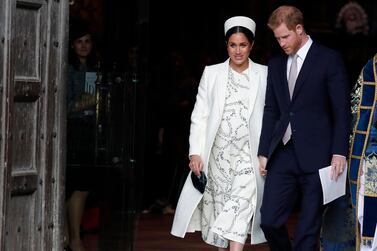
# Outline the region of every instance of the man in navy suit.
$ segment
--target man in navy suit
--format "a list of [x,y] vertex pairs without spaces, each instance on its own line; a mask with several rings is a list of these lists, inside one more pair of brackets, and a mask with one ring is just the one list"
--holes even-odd
[[[262,129],[258,153],[260,165],[260,173],[266,177],[264,194],[261,211],[261,226],[272,251],[284,251],[288,250],[303,251],[317,250],[322,217],[323,199],[318,169],[332,165],[332,179],[336,180],[346,167],[350,120],[349,89],[344,65],[340,56],[337,52],[316,43],[305,33],[302,11],[292,6],[281,6],[274,11],[269,18],[268,25],[272,30],[277,41],[285,53],[270,59],[268,66],[268,79]],[[298,221],[291,244],[285,225],[298,197],[301,197]]]

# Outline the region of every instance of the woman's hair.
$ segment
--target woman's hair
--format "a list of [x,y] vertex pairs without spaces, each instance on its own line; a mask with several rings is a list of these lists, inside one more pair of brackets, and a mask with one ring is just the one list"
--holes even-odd
[[270,16],[267,24],[269,28],[273,30],[278,27],[283,23],[286,25],[289,30],[295,29],[296,26],[300,24],[300,25],[304,26],[304,20],[302,12],[297,8],[293,6],[289,6],[285,5],[286,6],[281,6],[274,11],[273,12]]
[[95,47],[94,49],[95,45],[94,37],[91,31],[89,23],[83,20],[76,18],[71,18],[70,20],[69,31],[69,49],[68,60],[69,64],[73,66],[75,70],[79,70],[80,66],[80,61],[73,47],[74,42],[79,39],[87,35],[91,36],[92,47],[90,52],[86,59],[86,64],[89,69],[95,69],[96,65],[96,60]]
[[226,42],[227,43],[231,35],[233,35],[235,33],[242,33],[246,36],[250,43],[253,43],[254,39],[254,34],[248,29],[242,26],[236,26],[231,28],[226,32],[225,36]]
[[[69,64],[72,65],[75,70],[79,70],[80,68],[80,63],[81,65],[79,58],[76,53],[73,47],[73,44],[75,40],[74,40],[70,42],[69,50],[68,59]],[[92,47],[90,52],[86,59],[86,64],[88,69],[90,69],[95,70],[96,68],[97,58],[95,52],[93,37],[90,33],[82,35],[84,36],[89,34],[91,35]],[[78,39],[81,37],[77,38]]]

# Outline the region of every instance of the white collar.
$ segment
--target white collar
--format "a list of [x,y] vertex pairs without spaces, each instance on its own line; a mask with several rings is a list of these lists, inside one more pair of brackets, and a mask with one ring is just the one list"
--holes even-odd
[[[309,35],[308,37],[308,41],[306,41],[306,42],[296,53],[300,59],[304,61],[309,50],[313,42],[313,41]],[[294,54],[289,57],[293,58]]]

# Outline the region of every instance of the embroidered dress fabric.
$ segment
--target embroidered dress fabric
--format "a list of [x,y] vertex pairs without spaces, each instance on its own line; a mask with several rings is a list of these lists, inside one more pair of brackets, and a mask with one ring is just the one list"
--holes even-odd
[[[361,176],[360,177],[360,187],[358,197],[358,207],[357,214],[358,220],[361,226],[360,230],[361,232],[363,231],[364,217],[363,218],[364,212],[364,204],[365,184],[365,176],[363,175]],[[376,223],[374,238],[369,241],[371,242],[367,243],[362,241],[360,244],[360,251],[377,251],[377,234],[376,236],[377,230],[377,225]],[[366,168],[365,161],[363,161],[363,166],[362,164],[363,171],[365,174]]]
[[205,242],[215,246],[224,248],[228,246],[228,240],[244,243],[250,230],[250,224],[254,206],[252,203],[254,195],[256,197],[256,185],[252,178],[254,171],[251,160],[248,121],[249,88],[251,88],[247,73],[248,70],[240,74],[229,68],[226,98],[222,120],[213,144],[209,160],[207,186],[200,205],[202,213],[201,222],[202,237]]

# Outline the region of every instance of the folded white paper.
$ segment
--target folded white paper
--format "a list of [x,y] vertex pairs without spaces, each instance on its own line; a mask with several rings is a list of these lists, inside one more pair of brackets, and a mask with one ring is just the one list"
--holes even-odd
[[342,174],[338,177],[337,181],[333,180],[331,180],[331,166],[328,166],[321,169],[319,169],[319,175],[320,177],[323,194],[323,203],[324,205],[344,195],[345,195],[346,187],[347,167],[345,169]]

